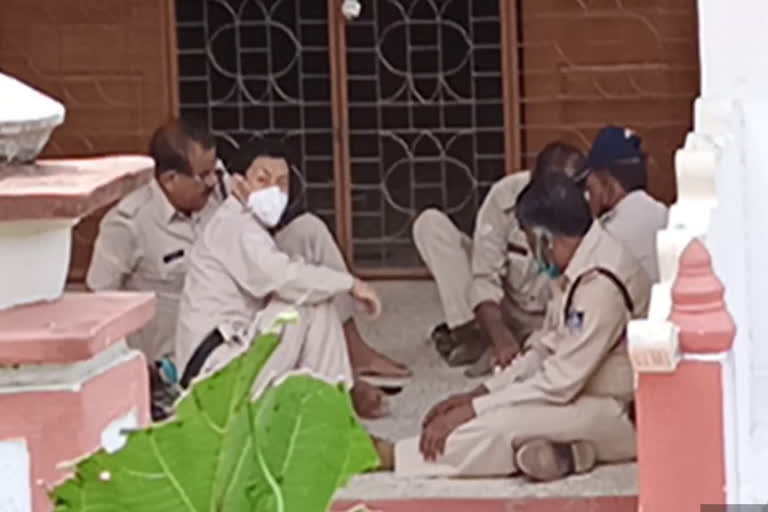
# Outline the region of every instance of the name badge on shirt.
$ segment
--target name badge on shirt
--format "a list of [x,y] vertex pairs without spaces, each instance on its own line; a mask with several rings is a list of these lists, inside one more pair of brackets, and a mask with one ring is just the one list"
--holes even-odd
[[162,259],[165,264],[168,264],[184,256],[185,252],[182,248],[178,250],[165,255]]
[[581,330],[583,325],[584,313],[580,311],[574,311],[569,314],[567,318],[567,326],[572,332]]

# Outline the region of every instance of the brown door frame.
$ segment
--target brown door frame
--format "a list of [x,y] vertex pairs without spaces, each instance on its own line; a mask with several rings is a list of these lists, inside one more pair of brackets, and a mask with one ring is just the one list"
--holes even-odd
[[[364,278],[385,279],[429,278],[429,272],[423,268],[403,268],[357,269],[354,264],[354,254],[352,220],[350,151],[348,107],[348,85],[347,81],[345,20],[341,12],[341,0],[327,0],[328,10],[329,52],[331,74],[334,148],[336,219],[336,231],[339,244],[349,266]],[[502,64],[502,82],[504,106],[505,150],[506,173],[520,171],[522,159],[521,108],[520,101],[521,83],[518,22],[518,0],[499,0],[501,32]]]
[[[430,277],[426,268],[398,268],[360,269],[355,267],[352,220],[350,142],[345,20],[341,12],[341,0],[327,0],[328,16],[329,50],[331,77],[332,111],[334,142],[334,162],[336,237],[349,267],[363,278],[372,279],[409,279]],[[502,83],[504,106],[505,150],[505,164],[507,173],[520,170],[522,159],[521,110],[520,100],[521,84],[518,23],[518,0],[499,0],[501,32],[502,64]]]
[[345,20],[341,13],[341,0],[327,0],[328,18],[329,53],[331,89],[331,100],[332,118],[335,203],[336,236],[342,252],[350,268],[354,265],[352,235],[351,176],[350,162],[348,98]]
[[171,110],[175,117],[180,117],[180,98],[179,61],[177,35],[176,0],[171,0],[166,3],[167,7],[166,13],[168,26],[166,31],[167,39],[166,43],[168,50],[168,67],[170,79],[170,91],[169,91]]
[[506,173],[512,173],[521,170],[523,149],[522,130],[522,106],[521,102],[522,94],[522,71],[520,51],[519,12],[519,0],[499,0],[501,31],[502,81],[504,108],[505,152]]

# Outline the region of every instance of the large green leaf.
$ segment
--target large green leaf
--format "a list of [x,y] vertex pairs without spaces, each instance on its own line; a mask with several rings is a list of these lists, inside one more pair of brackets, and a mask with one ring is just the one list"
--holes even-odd
[[260,512],[322,512],[326,510],[336,489],[342,486],[355,474],[377,467],[379,460],[369,436],[357,421],[349,396],[343,387],[321,382],[307,375],[295,375],[289,377],[278,386],[267,391],[261,400],[260,407],[254,408],[254,433],[256,455],[264,471],[264,477],[252,487],[255,509]]
[[175,420],[130,434],[125,447],[114,455],[100,451],[78,464],[75,477],[55,490],[53,497],[57,512],[144,512],[249,510],[249,500],[244,488],[262,472],[253,462],[252,439],[250,424],[250,387],[278,342],[277,335],[269,334],[254,340],[252,348],[221,371],[195,384],[190,392],[179,403]]
[[[250,401],[250,389],[263,365],[278,343],[278,335],[268,334],[255,340],[251,349],[214,375],[197,383],[178,405],[176,418],[171,422],[130,433],[125,447],[113,455],[100,451],[77,464],[75,477],[58,487],[52,494],[56,512],[257,512],[325,511],[333,491],[353,474],[373,467],[377,461],[373,446],[353,415],[348,394],[336,386],[304,376],[290,377],[277,387],[269,389],[257,402]],[[257,499],[269,504],[270,509],[263,509],[255,504]]]

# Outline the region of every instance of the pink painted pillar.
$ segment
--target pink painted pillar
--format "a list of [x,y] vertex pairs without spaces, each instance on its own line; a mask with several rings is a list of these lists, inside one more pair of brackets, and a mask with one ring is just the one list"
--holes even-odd
[[0,313],[0,460],[0,489],[4,500],[14,505],[8,510],[46,512],[52,509],[46,493],[50,488],[71,474],[67,464],[102,448],[116,449],[122,446],[122,430],[145,426],[150,422],[147,365],[141,353],[126,347],[124,337],[146,324],[154,314],[154,295],[145,293],[67,293],[57,301],[17,307]]
[[150,419],[147,365],[141,353],[126,346],[125,337],[145,326],[155,313],[155,299],[152,293],[64,293],[69,262],[72,229],[83,216],[116,201],[150,179],[153,163],[148,157],[128,155],[74,160],[40,161],[33,165],[13,165],[0,167],[0,511],[47,512],[52,509],[47,490],[71,474],[71,463],[102,448],[108,451],[119,449],[124,441],[123,431],[147,425]]
[[735,334],[735,326],[723,300],[724,287],[713,271],[709,252],[699,240],[693,240],[680,257],[678,274],[672,290],[673,307],[668,320],[679,327],[679,338],[682,360],[672,373],[639,373],[636,394],[639,472],[639,509],[644,512],[699,512],[701,504],[724,504],[726,500],[723,379],[725,357],[732,347]]

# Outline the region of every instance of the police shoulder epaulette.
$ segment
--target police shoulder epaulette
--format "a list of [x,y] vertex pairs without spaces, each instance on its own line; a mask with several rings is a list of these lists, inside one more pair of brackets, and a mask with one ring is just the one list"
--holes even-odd
[[574,294],[576,289],[579,285],[592,280],[599,276],[603,276],[613,283],[617,288],[622,296],[625,306],[630,314],[634,314],[634,303],[629,292],[624,283],[615,273],[608,269],[601,267],[595,267],[578,276],[574,281],[567,295],[565,302],[564,314],[567,315],[571,308]]
[[135,217],[140,212],[141,208],[150,202],[152,192],[148,186],[144,186],[132,192],[121,200],[118,204],[116,208],[118,214],[124,217],[131,218]]
[[583,284],[589,282],[598,277],[600,273],[596,267],[585,272],[577,277],[578,283]]

